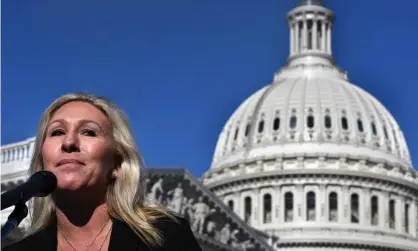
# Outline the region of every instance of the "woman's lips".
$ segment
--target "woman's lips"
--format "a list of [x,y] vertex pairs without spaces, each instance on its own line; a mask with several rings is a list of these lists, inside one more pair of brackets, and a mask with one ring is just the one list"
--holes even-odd
[[76,166],[85,165],[82,161],[75,159],[63,159],[59,161],[56,166],[59,167],[72,167]]

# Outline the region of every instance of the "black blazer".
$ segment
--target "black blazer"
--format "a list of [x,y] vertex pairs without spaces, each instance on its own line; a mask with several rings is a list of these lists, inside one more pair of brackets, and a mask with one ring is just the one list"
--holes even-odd
[[[178,217],[179,223],[173,221],[168,219],[162,219],[155,222],[154,224],[160,232],[164,242],[162,247],[150,249],[130,228],[127,224],[122,221],[112,218],[113,226],[110,238],[109,251],[194,251],[202,251],[202,250],[192,232],[189,224],[185,219]],[[50,251],[57,251],[57,228],[56,224],[51,224],[47,228],[25,238],[2,249],[5,251],[31,251],[35,250]]]

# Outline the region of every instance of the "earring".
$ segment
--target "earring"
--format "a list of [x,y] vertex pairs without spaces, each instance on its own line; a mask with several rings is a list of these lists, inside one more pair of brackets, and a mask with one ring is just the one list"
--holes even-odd
[[117,178],[117,176],[115,172],[112,173],[112,178],[115,179]]

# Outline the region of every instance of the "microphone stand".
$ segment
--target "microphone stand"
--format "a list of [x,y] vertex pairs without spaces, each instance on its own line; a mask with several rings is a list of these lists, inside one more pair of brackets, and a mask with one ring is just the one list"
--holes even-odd
[[9,216],[7,221],[4,225],[1,230],[1,240],[5,239],[10,232],[17,226],[21,223],[21,222],[28,214],[28,210],[27,206],[23,203],[19,202],[15,206],[14,210],[12,212]]

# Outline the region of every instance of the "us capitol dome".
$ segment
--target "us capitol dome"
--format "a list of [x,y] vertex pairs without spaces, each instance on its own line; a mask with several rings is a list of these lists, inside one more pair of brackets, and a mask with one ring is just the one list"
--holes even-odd
[[202,183],[213,192],[242,219],[254,228],[281,238],[274,245],[279,250],[418,250],[418,174],[413,168],[407,144],[398,123],[386,108],[373,96],[349,81],[347,74],[337,66],[332,56],[331,39],[335,14],[319,0],[303,0],[287,14],[290,32],[290,53],[285,66],[275,73],[272,83],[260,89],[244,101],[229,118],[219,136],[210,169],[201,177]]

